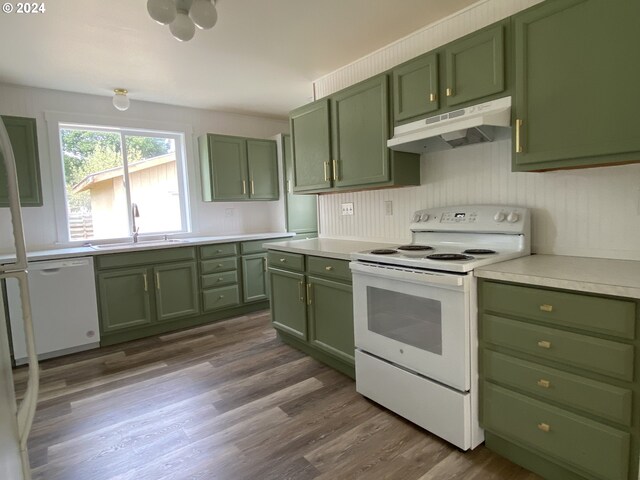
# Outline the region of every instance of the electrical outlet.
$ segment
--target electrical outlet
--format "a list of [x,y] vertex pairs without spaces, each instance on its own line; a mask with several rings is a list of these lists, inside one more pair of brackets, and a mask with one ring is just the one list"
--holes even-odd
[[353,203],[349,202],[351,203],[345,203],[341,204],[341,215],[350,215],[350,216],[354,215],[354,207]]
[[234,208],[226,208],[225,211],[225,216],[228,217],[233,217],[234,215]]
[[386,200],[388,201],[384,201],[385,214],[386,216],[390,216],[393,215],[393,202],[390,200]]

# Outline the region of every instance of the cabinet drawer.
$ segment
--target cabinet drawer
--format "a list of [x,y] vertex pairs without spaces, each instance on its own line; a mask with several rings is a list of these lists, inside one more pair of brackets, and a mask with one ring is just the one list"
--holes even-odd
[[145,250],[123,253],[99,255],[95,257],[95,264],[98,269],[124,267],[128,267],[136,265],[146,265],[182,261],[195,260],[196,256],[196,252],[195,247],[179,247],[156,250]]
[[635,338],[635,324],[636,320],[635,303],[618,299],[589,296],[560,291],[549,290],[513,285],[490,282],[484,281],[482,291],[483,309],[492,312],[529,318],[624,338],[631,339]]
[[555,329],[484,314],[482,318],[482,337],[484,341],[520,351],[545,359],[555,361],[629,381],[633,381],[633,368],[634,346],[591,337],[584,335],[566,332]]
[[299,271],[304,271],[304,255],[271,250],[268,253],[268,262],[269,266]]
[[350,281],[351,281],[351,274],[348,261],[322,257],[310,256],[307,259],[307,268],[309,273],[319,275]]
[[267,243],[284,241],[291,240],[293,237],[281,237],[279,238],[267,239],[248,241],[241,243],[241,252],[244,256],[244,254],[260,253],[267,251],[263,246],[263,244]]
[[205,259],[221,257],[235,255],[237,255],[237,244],[233,243],[229,243],[225,244],[218,244],[202,246],[200,247],[200,251],[201,259]]
[[569,464],[579,472],[586,472],[598,478],[610,480],[627,480],[629,457],[630,434],[618,430],[494,385],[483,382],[482,423],[485,429],[532,448],[544,454]]
[[238,278],[237,271],[225,271],[227,272],[213,273],[215,274],[202,275],[202,287],[203,289],[230,284],[234,284],[238,282]]
[[485,380],[489,380],[520,389],[550,400],[626,425],[631,426],[632,398],[632,391],[589,379],[485,349],[483,353],[483,366],[482,371]]
[[239,289],[237,285],[230,286],[211,289],[203,292],[203,307],[204,311],[209,311],[234,306],[239,304]]
[[206,274],[225,271],[237,269],[237,259],[235,256],[230,258],[215,259],[209,260],[201,261],[201,273]]

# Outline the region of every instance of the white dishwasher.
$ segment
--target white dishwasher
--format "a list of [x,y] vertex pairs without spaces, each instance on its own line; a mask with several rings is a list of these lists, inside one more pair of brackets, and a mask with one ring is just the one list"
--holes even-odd
[[[100,341],[93,261],[93,257],[83,257],[70,259],[35,262],[28,263],[28,279],[31,296],[32,314],[35,333],[36,347],[39,358],[44,359],[97,347]],[[27,357],[24,333],[21,318],[21,306],[17,282],[12,279],[7,279],[7,292],[14,356],[17,365],[26,363]]]

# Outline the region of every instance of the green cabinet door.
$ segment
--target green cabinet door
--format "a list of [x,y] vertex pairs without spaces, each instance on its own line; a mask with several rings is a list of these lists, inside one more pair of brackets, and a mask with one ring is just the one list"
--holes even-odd
[[[41,182],[37,138],[36,119],[10,116],[1,116],[8,133],[15,158],[20,196],[20,202],[22,206],[42,206]],[[0,153],[0,207],[8,207],[8,197],[6,172]]]
[[332,144],[333,148],[332,173],[335,187],[363,186],[390,181],[389,160],[389,151],[386,144],[389,136],[388,89],[388,75],[380,75],[338,92],[331,97]]
[[353,365],[354,361],[354,329],[352,285],[312,276],[307,277],[308,288],[309,340],[312,345]]
[[158,321],[170,320],[199,313],[197,267],[196,262],[187,262],[183,263],[170,264],[153,267],[157,316]]
[[293,164],[293,192],[299,192],[330,189],[332,185],[330,172],[331,164],[330,131],[329,102],[326,98],[296,109],[290,113],[290,126],[292,138]]
[[394,120],[396,122],[427,114],[439,109],[438,64],[438,56],[436,52],[416,58],[412,61],[393,69]]
[[[206,188],[202,188],[206,201],[216,201],[244,200],[249,198],[249,181],[247,169],[247,149],[246,138],[217,135],[207,135],[208,143],[208,159],[202,160],[203,174],[203,182],[211,181],[210,198],[206,196]],[[209,165],[208,172],[206,168],[207,160]]]
[[100,272],[97,277],[98,285],[102,332],[113,332],[129,328],[147,325],[153,321],[150,296],[151,276],[148,268],[134,268]]
[[500,23],[496,26],[478,32],[448,44],[444,50],[446,80],[444,85],[446,106],[452,106],[498,93],[505,89],[505,73],[504,24]]
[[277,200],[279,196],[277,154],[276,142],[272,140],[263,140],[247,139],[247,151],[249,178],[249,191],[251,199],[260,200]]
[[640,161],[640,138],[637,127],[637,108],[640,103],[640,70],[637,57],[629,50],[640,44],[640,30],[637,25],[640,14],[640,2],[633,0],[622,0],[614,3],[592,0],[557,0],[543,3],[514,17],[516,68],[515,116],[518,122],[514,127],[513,171],[542,170],[634,161]]
[[285,186],[286,194],[285,201],[287,230],[291,232],[302,233],[316,232],[318,230],[317,221],[317,196],[312,194],[301,195],[293,193],[294,177],[293,159],[292,152],[291,139],[290,135],[283,135],[283,159]]
[[246,303],[268,299],[268,281],[266,253],[241,256],[243,291],[243,301]]
[[305,279],[304,274],[269,268],[271,299],[271,315],[273,324],[275,328],[287,333],[302,340],[307,340],[306,295],[305,290]]

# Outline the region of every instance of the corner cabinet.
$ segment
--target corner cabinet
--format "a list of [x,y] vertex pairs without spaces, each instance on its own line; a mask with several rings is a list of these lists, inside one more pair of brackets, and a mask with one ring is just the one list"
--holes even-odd
[[222,135],[208,134],[199,138],[200,161],[202,180],[203,201],[277,200],[279,197],[277,155],[276,141]]
[[268,256],[271,296],[271,312],[273,325],[284,341],[349,376],[354,377],[354,354],[355,350],[354,337],[352,285],[348,261],[270,250]]
[[640,161],[640,137],[637,131],[637,107],[640,103],[640,70],[638,61],[629,50],[640,44],[640,30],[636,27],[640,16],[640,2],[633,0],[621,0],[613,3],[595,0],[556,0],[543,3],[512,17],[515,33],[516,89],[514,106],[515,116],[512,165],[513,171],[533,171],[613,164]]
[[392,152],[385,145],[390,136],[390,111],[388,75],[377,76],[331,95],[328,99],[320,100],[292,111],[290,115],[294,173],[293,192],[298,193],[315,193],[349,191],[361,189],[420,185],[420,164],[418,155],[401,152]]
[[[1,116],[7,130],[16,161],[18,183],[20,194],[20,200],[21,206],[43,206],[40,169],[37,139],[37,130],[36,119],[10,116]],[[0,208],[9,206],[8,199],[6,171],[4,167],[4,162],[0,160]]]
[[637,329],[640,310],[637,300],[485,280],[479,280],[480,369],[480,422],[485,431],[486,446],[522,466],[552,480],[634,480],[638,478],[638,456],[640,449],[640,420],[638,412],[640,356]]

